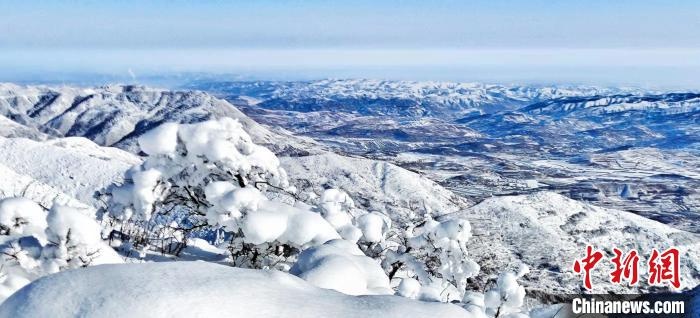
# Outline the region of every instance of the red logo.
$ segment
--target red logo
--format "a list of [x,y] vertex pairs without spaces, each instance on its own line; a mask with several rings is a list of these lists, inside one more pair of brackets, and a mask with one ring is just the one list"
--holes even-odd
[[[661,253],[657,249],[653,249],[650,257],[647,263],[648,267],[648,283],[651,285],[661,285],[668,283],[675,288],[680,288],[681,284],[680,279],[680,254],[678,248],[670,248]],[[622,284],[626,281],[629,286],[633,286],[637,284],[639,280],[638,270],[640,258],[637,250],[633,249],[626,253],[617,248],[613,248],[614,257],[609,260],[615,268],[610,273],[610,282],[614,284]],[[583,279],[584,287],[589,290],[593,288],[591,280],[591,272],[602,259],[604,255],[600,250],[595,250],[589,244],[586,248],[586,254],[584,258],[575,260],[573,267],[574,273],[583,274]]]
[[628,281],[630,286],[637,284],[638,280],[638,267],[639,257],[637,251],[633,249],[622,259],[623,252],[615,247],[613,250],[615,256],[612,260],[612,262],[615,266],[615,270],[611,274],[611,282],[616,284],[620,284],[623,278]]
[[576,273],[584,272],[584,286],[588,289],[592,289],[592,285],[590,277],[590,272],[603,257],[603,253],[599,251],[593,252],[593,247],[589,245],[586,249],[586,257],[580,261],[576,260],[573,268]]
[[653,249],[651,257],[648,262],[649,272],[650,276],[648,282],[652,285],[657,285],[662,284],[665,282],[669,282],[673,287],[678,288],[680,287],[679,267],[679,251],[675,248],[669,248],[669,249],[660,254],[656,249]]

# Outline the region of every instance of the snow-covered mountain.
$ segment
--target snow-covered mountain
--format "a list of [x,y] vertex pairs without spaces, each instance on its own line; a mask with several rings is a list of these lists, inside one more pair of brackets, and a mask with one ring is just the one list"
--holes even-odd
[[[293,180],[298,187],[321,193],[325,188],[340,187],[347,190],[356,202],[367,204],[367,208],[400,214],[432,212],[439,214],[451,212],[460,207],[464,207],[470,202],[417,174],[384,162],[342,156],[327,152],[313,140],[292,135],[284,129],[260,125],[227,102],[203,92],[171,91],[131,86],[113,86],[93,88],[22,86],[1,83],[0,109],[11,119],[5,129],[8,137],[20,136],[40,140],[60,137],[42,143],[21,139],[7,139],[2,143],[7,151],[0,155],[2,161],[23,173],[63,189],[83,202],[92,203],[94,191],[105,187],[138,159],[132,155],[118,149],[102,148],[95,144],[117,147],[137,154],[136,138],[163,122],[178,122],[185,123],[203,121],[211,118],[226,117],[238,119],[254,141],[276,151],[282,158],[284,167],[292,172]],[[93,141],[80,138],[59,138],[69,136],[82,136]],[[36,130],[37,134],[23,133]],[[298,155],[315,155],[296,158]],[[109,167],[101,170],[102,165]]]
[[[493,149],[508,149],[507,141],[489,137],[479,128],[464,128],[465,135],[453,138],[473,138],[482,140],[482,144],[472,143],[472,157],[450,156],[450,151],[444,151],[447,144],[457,154],[465,144],[434,143],[429,138],[419,142],[348,135],[346,131],[338,131],[338,139],[329,139],[338,146],[365,141],[375,142],[378,157],[396,162],[414,171],[380,160],[336,154],[324,150],[315,141],[294,136],[285,130],[270,128],[257,123],[227,102],[201,92],[174,92],[138,87],[69,88],[4,86],[0,107],[7,123],[0,131],[8,137],[0,140],[0,173],[8,177],[0,184],[3,197],[32,193],[36,200],[47,206],[59,196],[83,205],[95,205],[93,192],[118,179],[127,168],[141,160],[135,155],[118,149],[101,147],[96,144],[115,146],[135,153],[134,139],[164,121],[194,122],[217,116],[230,116],[241,121],[245,130],[257,141],[277,151],[293,185],[300,189],[320,194],[325,188],[342,188],[362,209],[387,213],[398,226],[409,219],[420,219],[426,211],[443,218],[464,217],[471,221],[475,235],[471,240],[469,253],[482,267],[484,275],[474,281],[475,287],[482,288],[501,270],[523,263],[533,268],[533,274],[525,277],[529,289],[544,293],[576,292],[581,283],[569,271],[569,262],[578,256],[586,242],[599,242],[610,246],[647,248],[677,245],[684,250],[684,282],[692,287],[700,282],[697,235],[625,212],[597,207],[550,193],[490,198],[473,207],[474,203],[498,191],[505,191],[511,183],[536,193],[563,179],[581,180],[579,176],[561,175],[579,167],[558,166],[562,161],[527,160],[516,153],[493,153]],[[414,129],[416,135],[427,134],[444,121],[437,118],[423,118],[393,124],[390,129]],[[477,175],[475,167],[504,174],[500,177],[484,177],[477,183],[455,186],[453,182],[467,180],[464,174]],[[537,114],[496,112],[489,116],[501,116],[511,123],[530,123]],[[588,164],[600,168],[611,161],[601,154],[588,157]],[[456,194],[434,181],[438,181],[456,190],[478,189],[480,195]],[[510,148],[536,153],[548,144],[519,148],[523,144],[510,144]],[[270,111],[257,108],[247,100],[244,108],[252,114]],[[313,112],[305,114],[335,118],[332,112]],[[361,122],[368,131],[374,131],[371,120]],[[679,170],[671,166],[657,166],[651,170]],[[533,167],[549,173],[542,179]],[[98,144],[81,138],[66,138],[66,136],[85,136]],[[694,181],[693,169],[684,174]],[[442,130],[443,135],[453,134],[455,130]],[[408,148],[414,152],[395,156]],[[299,113],[287,111],[285,117]],[[659,164],[669,159],[660,156]],[[462,124],[447,121],[453,127]],[[640,168],[633,165],[625,169],[630,170]],[[441,151],[442,157],[430,154]],[[276,119],[284,117],[275,111]],[[538,139],[522,139],[539,143]],[[394,148],[386,152],[387,144]],[[319,198],[307,198],[312,203]]]
[[339,111],[370,115],[417,117],[427,116],[455,118],[469,114],[480,113],[489,113],[515,109],[533,102],[571,96],[585,96],[610,94],[623,91],[635,91],[631,89],[603,88],[580,86],[512,86],[477,83],[395,81],[352,79],[331,79],[306,82],[194,82],[185,87],[200,89],[230,97],[247,96],[260,100],[259,106],[263,108],[304,112],[325,111]]
[[5,129],[13,134],[30,137],[38,131],[53,137],[79,136],[87,138],[102,146],[113,146],[134,151],[136,148],[135,141],[138,136],[164,122],[192,123],[214,118],[228,117],[239,119],[257,143],[273,147],[275,151],[294,153],[303,147],[307,151],[313,151],[315,147],[309,140],[294,137],[279,129],[274,133],[256,123],[225,101],[202,92],[186,91],[172,91],[134,86],[109,86],[93,88],[30,86],[20,86],[12,84],[0,84],[0,114],[20,125]]
[[692,113],[700,110],[700,93],[668,93],[655,95],[651,94],[625,95],[601,95],[555,98],[546,101],[535,103],[521,109],[524,112],[534,114],[546,114],[559,117],[564,116],[578,117],[591,116],[598,116],[635,111],[643,111],[647,113],[652,111],[664,114]]
[[386,162],[362,158],[348,157],[330,153],[300,157],[282,157],[282,165],[291,176],[298,176],[294,182],[300,190],[309,191],[320,194],[324,189],[333,188],[341,189],[348,193],[356,204],[369,211],[375,211],[386,213],[396,222],[404,223],[409,219],[421,219],[424,213],[439,215],[454,213],[467,207],[473,203],[449,191],[428,178]]
[[[305,82],[193,82],[189,87],[207,90],[230,101],[258,122],[283,127],[297,134],[308,136],[338,151],[389,161],[403,167],[430,175],[447,187],[477,202],[493,195],[518,194],[549,190],[611,208],[631,211],[696,232],[700,232],[698,208],[700,180],[697,176],[674,172],[697,168],[700,161],[700,95],[696,92],[663,92],[629,88],[600,88],[580,86],[514,86],[479,84],[361,80],[324,80]],[[589,159],[589,154],[621,163],[627,150],[639,153],[631,166],[602,165]],[[641,162],[652,162],[663,169],[646,169]],[[655,156],[656,151],[665,155]]]

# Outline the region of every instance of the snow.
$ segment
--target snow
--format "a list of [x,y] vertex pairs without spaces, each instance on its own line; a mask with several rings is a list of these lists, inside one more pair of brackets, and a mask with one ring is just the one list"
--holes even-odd
[[55,202],[62,204],[80,208],[90,208],[89,206],[51,186],[36,180],[29,176],[18,173],[0,163],[0,190],[0,198],[19,197],[25,197],[45,207],[49,207]]
[[[483,274],[479,277],[494,277],[504,270],[516,272],[523,271],[522,264],[528,265],[530,272],[521,278],[522,285],[532,290],[537,290],[552,294],[557,293],[578,293],[582,291],[581,277],[572,272],[572,261],[581,258],[588,243],[601,250],[611,258],[614,247],[627,251],[633,249],[650,252],[654,248],[664,250],[672,246],[679,248],[681,255],[680,273],[683,288],[697,286],[700,280],[700,236],[627,212],[599,207],[576,201],[552,192],[539,192],[529,195],[494,197],[464,211],[450,216],[471,220],[475,237],[470,240],[468,247],[470,254],[481,267]],[[611,284],[608,276],[612,265],[602,264],[593,272],[594,292],[613,292],[624,293],[650,291],[650,287],[642,279],[636,287],[630,287]]]
[[432,181],[415,173],[386,162],[361,158],[353,158],[330,153],[300,157],[280,157],[281,164],[290,177],[290,183],[294,185],[301,191],[315,192],[320,197],[325,190],[333,188],[342,190],[349,195],[358,207],[368,211],[375,211],[389,216],[394,221],[404,221],[408,218],[417,217],[422,217],[423,213],[432,213],[438,215],[454,212],[467,207],[467,201]]
[[165,123],[149,131],[142,135],[137,139],[140,149],[145,153],[149,155],[168,154],[175,152],[177,144],[177,138],[178,124],[174,123]]
[[137,171],[130,176],[133,182],[133,201],[135,210],[141,214],[141,218],[145,220],[150,219],[153,205],[159,197],[152,191],[158,184],[162,175],[161,171],[154,169],[148,169],[144,171]]
[[312,284],[319,287],[339,291],[346,294],[355,295],[393,294],[388,278],[378,262],[364,255],[355,243],[343,240],[332,240],[322,245],[309,248],[301,253],[296,264],[291,268],[290,273],[300,277]]
[[85,204],[94,206],[98,204],[93,193],[120,179],[122,174],[131,166],[141,162],[138,157],[118,149],[101,147],[84,138],[65,138],[38,142],[21,138],[6,138],[0,137],[0,163],[18,174],[27,176],[35,180],[52,187],[64,194]]
[[59,205],[55,205],[49,212],[46,217],[47,229],[47,237],[50,242],[59,242],[68,237],[73,241],[77,241],[86,246],[97,246],[103,244],[100,235],[101,229],[95,220],[80,212],[75,209]]
[[0,136],[11,138],[21,137],[36,140],[44,140],[48,137],[34,128],[25,126],[18,123],[4,116],[0,115]]
[[47,228],[46,212],[34,202],[25,198],[8,198],[0,201],[0,226],[5,235],[36,236],[41,241],[45,243],[46,239],[43,231]]
[[[84,138],[71,137],[38,142],[20,138],[0,139],[0,197],[24,196],[42,205],[37,206],[24,199],[8,199],[0,202],[0,225],[9,229],[0,240],[3,249],[18,260],[5,263],[0,281],[0,298],[42,275],[75,267],[122,261],[100,238],[101,227],[92,218],[94,206],[103,204],[92,195],[110,183],[125,184],[112,190],[112,212],[117,222],[149,222],[160,207],[166,210],[164,193],[191,190],[193,197],[173,211],[180,214],[194,212],[186,225],[208,225],[204,230],[215,232],[217,244],[190,236],[181,256],[161,259],[204,259],[215,262],[229,262],[236,245],[221,244],[224,237],[242,235],[237,241],[270,254],[301,253],[283,261],[261,262],[255,267],[288,269],[296,259],[292,272],[309,284],[353,295],[390,294],[394,285],[399,295],[414,299],[445,301],[462,300],[472,314],[501,308],[502,314],[518,315],[526,288],[548,293],[579,293],[580,278],[570,272],[570,261],[580,256],[584,244],[591,242],[604,249],[615,248],[646,250],[676,246],[680,247],[684,288],[696,286],[700,280],[699,237],[625,212],[599,208],[549,193],[491,198],[469,209],[469,202],[417,173],[381,161],[323,153],[309,156],[277,158],[274,153],[296,145],[298,140],[258,125],[227,103],[200,92],[175,92],[119,86],[91,90],[77,89],[26,88],[10,86],[12,98],[0,100],[0,112],[18,111],[21,119],[16,122],[0,115],[0,134],[43,139],[49,136],[84,135],[98,142],[133,150],[136,143],[148,157],[144,160],[115,148],[104,148]],[[529,90],[517,91],[498,86],[370,82],[363,94],[379,97],[397,88],[411,91],[409,98],[429,97],[447,104],[464,98],[486,103],[494,92],[504,92],[507,100],[519,95],[525,99],[568,95],[566,91]],[[399,241],[385,241],[396,234],[410,247],[414,258],[399,272],[391,286],[380,264],[384,255],[367,257]],[[650,157],[648,148],[620,152],[632,164],[654,167],[656,160],[639,162],[636,151]],[[273,201],[280,192],[308,195],[293,203]],[[600,291],[630,291],[609,285],[606,275],[597,274]],[[483,289],[486,293],[463,293],[467,278]],[[638,189],[627,185],[615,193],[633,199]],[[666,169],[695,176],[692,166],[679,165]],[[608,108],[612,111],[650,105],[622,103]],[[533,189],[545,184],[533,179],[522,179],[524,187]],[[57,92],[57,98],[46,105],[37,105],[37,100]],[[154,252],[147,246],[134,246],[133,250],[143,256]],[[178,228],[183,224],[155,221],[149,225]],[[418,129],[436,121],[420,120],[408,123]],[[355,87],[342,89],[338,96],[355,96]],[[201,296],[182,297],[173,293],[171,298],[186,302]],[[621,102],[608,100],[589,103],[585,107]],[[318,84],[341,87],[347,83],[328,82]],[[530,121],[514,115],[510,120],[526,123]],[[438,263],[426,271],[427,259]],[[267,307],[275,302],[260,297]],[[444,89],[451,92],[444,96],[435,95]],[[161,124],[165,118],[179,123]],[[454,287],[437,277],[453,281]],[[605,154],[591,156],[592,162]],[[394,120],[395,127],[405,123]],[[639,290],[649,291],[643,283]]]
[[[471,228],[469,222],[464,219],[450,219],[443,221],[436,221],[429,216],[414,229],[409,228],[406,234],[407,248],[412,249],[411,254],[396,257],[400,260],[409,255],[414,259],[401,260],[409,266],[409,270],[404,275],[415,276],[421,283],[420,299],[425,299],[445,301],[458,300],[462,298],[467,288],[467,279],[474,277],[480,272],[480,266],[467,256],[468,252],[467,242],[471,235]],[[443,279],[437,279],[437,274]]]
[[495,288],[485,293],[484,300],[484,305],[487,310],[487,313],[494,313],[498,312],[504,315],[514,314],[519,312],[524,303],[525,293],[524,287],[519,285],[517,281],[517,277],[514,273],[508,272],[500,274],[496,282]]
[[[246,82],[204,83],[199,86],[211,91],[229,95],[233,90],[239,95],[247,95],[260,100],[255,106],[304,112],[329,110],[337,112],[358,112],[389,116],[411,116],[419,118],[423,116],[443,116],[458,118],[476,111],[488,113],[504,109],[511,109],[544,100],[555,99],[570,96],[592,96],[619,93],[632,93],[640,90],[621,88],[607,88],[583,86],[527,86],[427,81],[398,81],[363,79],[323,79],[325,80],[290,82]],[[282,106],[265,102],[279,100],[285,101]],[[409,107],[394,106],[394,104],[404,105],[410,102]],[[365,107],[370,103],[379,104],[375,107]],[[249,91],[247,86],[255,87]],[[405,103],[396,103],[397,100]]]
[[385,216],[376,212],[372,212],[358,217],[358,226],[362,233],[362,240],[366,242],[372,243],[376,243],[381,242],[384,238],[384,234],[388,231],[391,224],[390,220]]
[[6,297],[33,279],[65,269],[99,264],[122,263],[122,259],[112,248],[102,241],[100,225],[84,211],[55,203],[47,214],[37,203],[25,198],[5,198],[0,201],[0,254],[0,297]]
[[363,317],[472,317],[466,311],[452,304],[426,303],[395,296],[349,296],[330,290],[317,288],[296,277],[276,271],[252,270],[242,269],[202,262],[172,262],[119,265],[101,265],[64,272],[37,280],[12,296],[0,306],[0,317],[132,317],[215,317],[220,316],[272,318],[283,317],[334,317],[338,318]]
[[420,282],[413,278],[403,278],[400,283],[397,290],[397,294],[407,298],[414,299],[418,299],[421,289]]
[[336,231],[321,216],[316,213],[309,211],[288,206],[288,205],[271,201],[267,201],[263,209],[271,212],[288,214],[289,216],[285,231],[278,239],[282,242],[290,242],[300,246],[307,247],[322,244],[330,240],[336,239],[340,238]]
[[[0,128],[0,132],[8,131],[13,134],[34,138],[33,131],[40,130],[54,137],[79,136],[86,137],[103,146],[113,146],[136,152],[138,147],[138,137],[164,122],[183,123],[193,123],[226,117],[238,120],[250,134],[255,142],[273,147],[278,151],[298,152],[302,151],[309,152],[318,147],[312,140],[293,136],[282,129],[277,129],[273,132],[252,120],[229,103],[205,93],[196,91],[173,91],[135,86],[125,86],[115,85],[91,88],[32,86],[23,86],[0,83],[0,116],[17,117],[16,123],[27,128],[17,127],[6,129]],[[36,138],[43,138],[40,133]]]

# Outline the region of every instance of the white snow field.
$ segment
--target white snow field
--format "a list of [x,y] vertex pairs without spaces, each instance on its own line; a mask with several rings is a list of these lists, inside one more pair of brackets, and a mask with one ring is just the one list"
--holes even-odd
[[[67,195],[85,204],[95,206],[94,193],[114,182],[118,182],[123,174],[127,169],[141,161],[139,157],[116,148],[102,147],[87,139],[79,137],[60,138],[40,142],[22,138],[6,138],[0,137],[0,164],[20,175],[25,175],[37,181],[50,186]],[[7,196],[17,195],[8,192]]]
[[397,296],[362,296],[356,297],[325,289],[317,288],[294,276],[276,271],[242,269],[203,262],[170,262],[118,265],[103,265],[67,271],[40,279],[18,291],[0,306],[0,318],[45,317],[241,317],[273,318],[286,317],[322,318],[379,317],[436,317],[472,317],[468,312],[457,306],[450,304],[420,302]]

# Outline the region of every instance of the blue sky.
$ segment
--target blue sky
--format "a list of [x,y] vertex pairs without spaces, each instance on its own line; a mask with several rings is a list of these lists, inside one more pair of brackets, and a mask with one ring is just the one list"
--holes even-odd
[[0,65],[10,74],[45,71],[144,72],[187,71],[268,73],[303,74],[310,76],[351,76],[410,77],[432,79],[522,81],[618,82],[627,84],[690,85],[700,65],[700,1],[593,0],[581,1],[321,1],[48,1],[0,1]]

